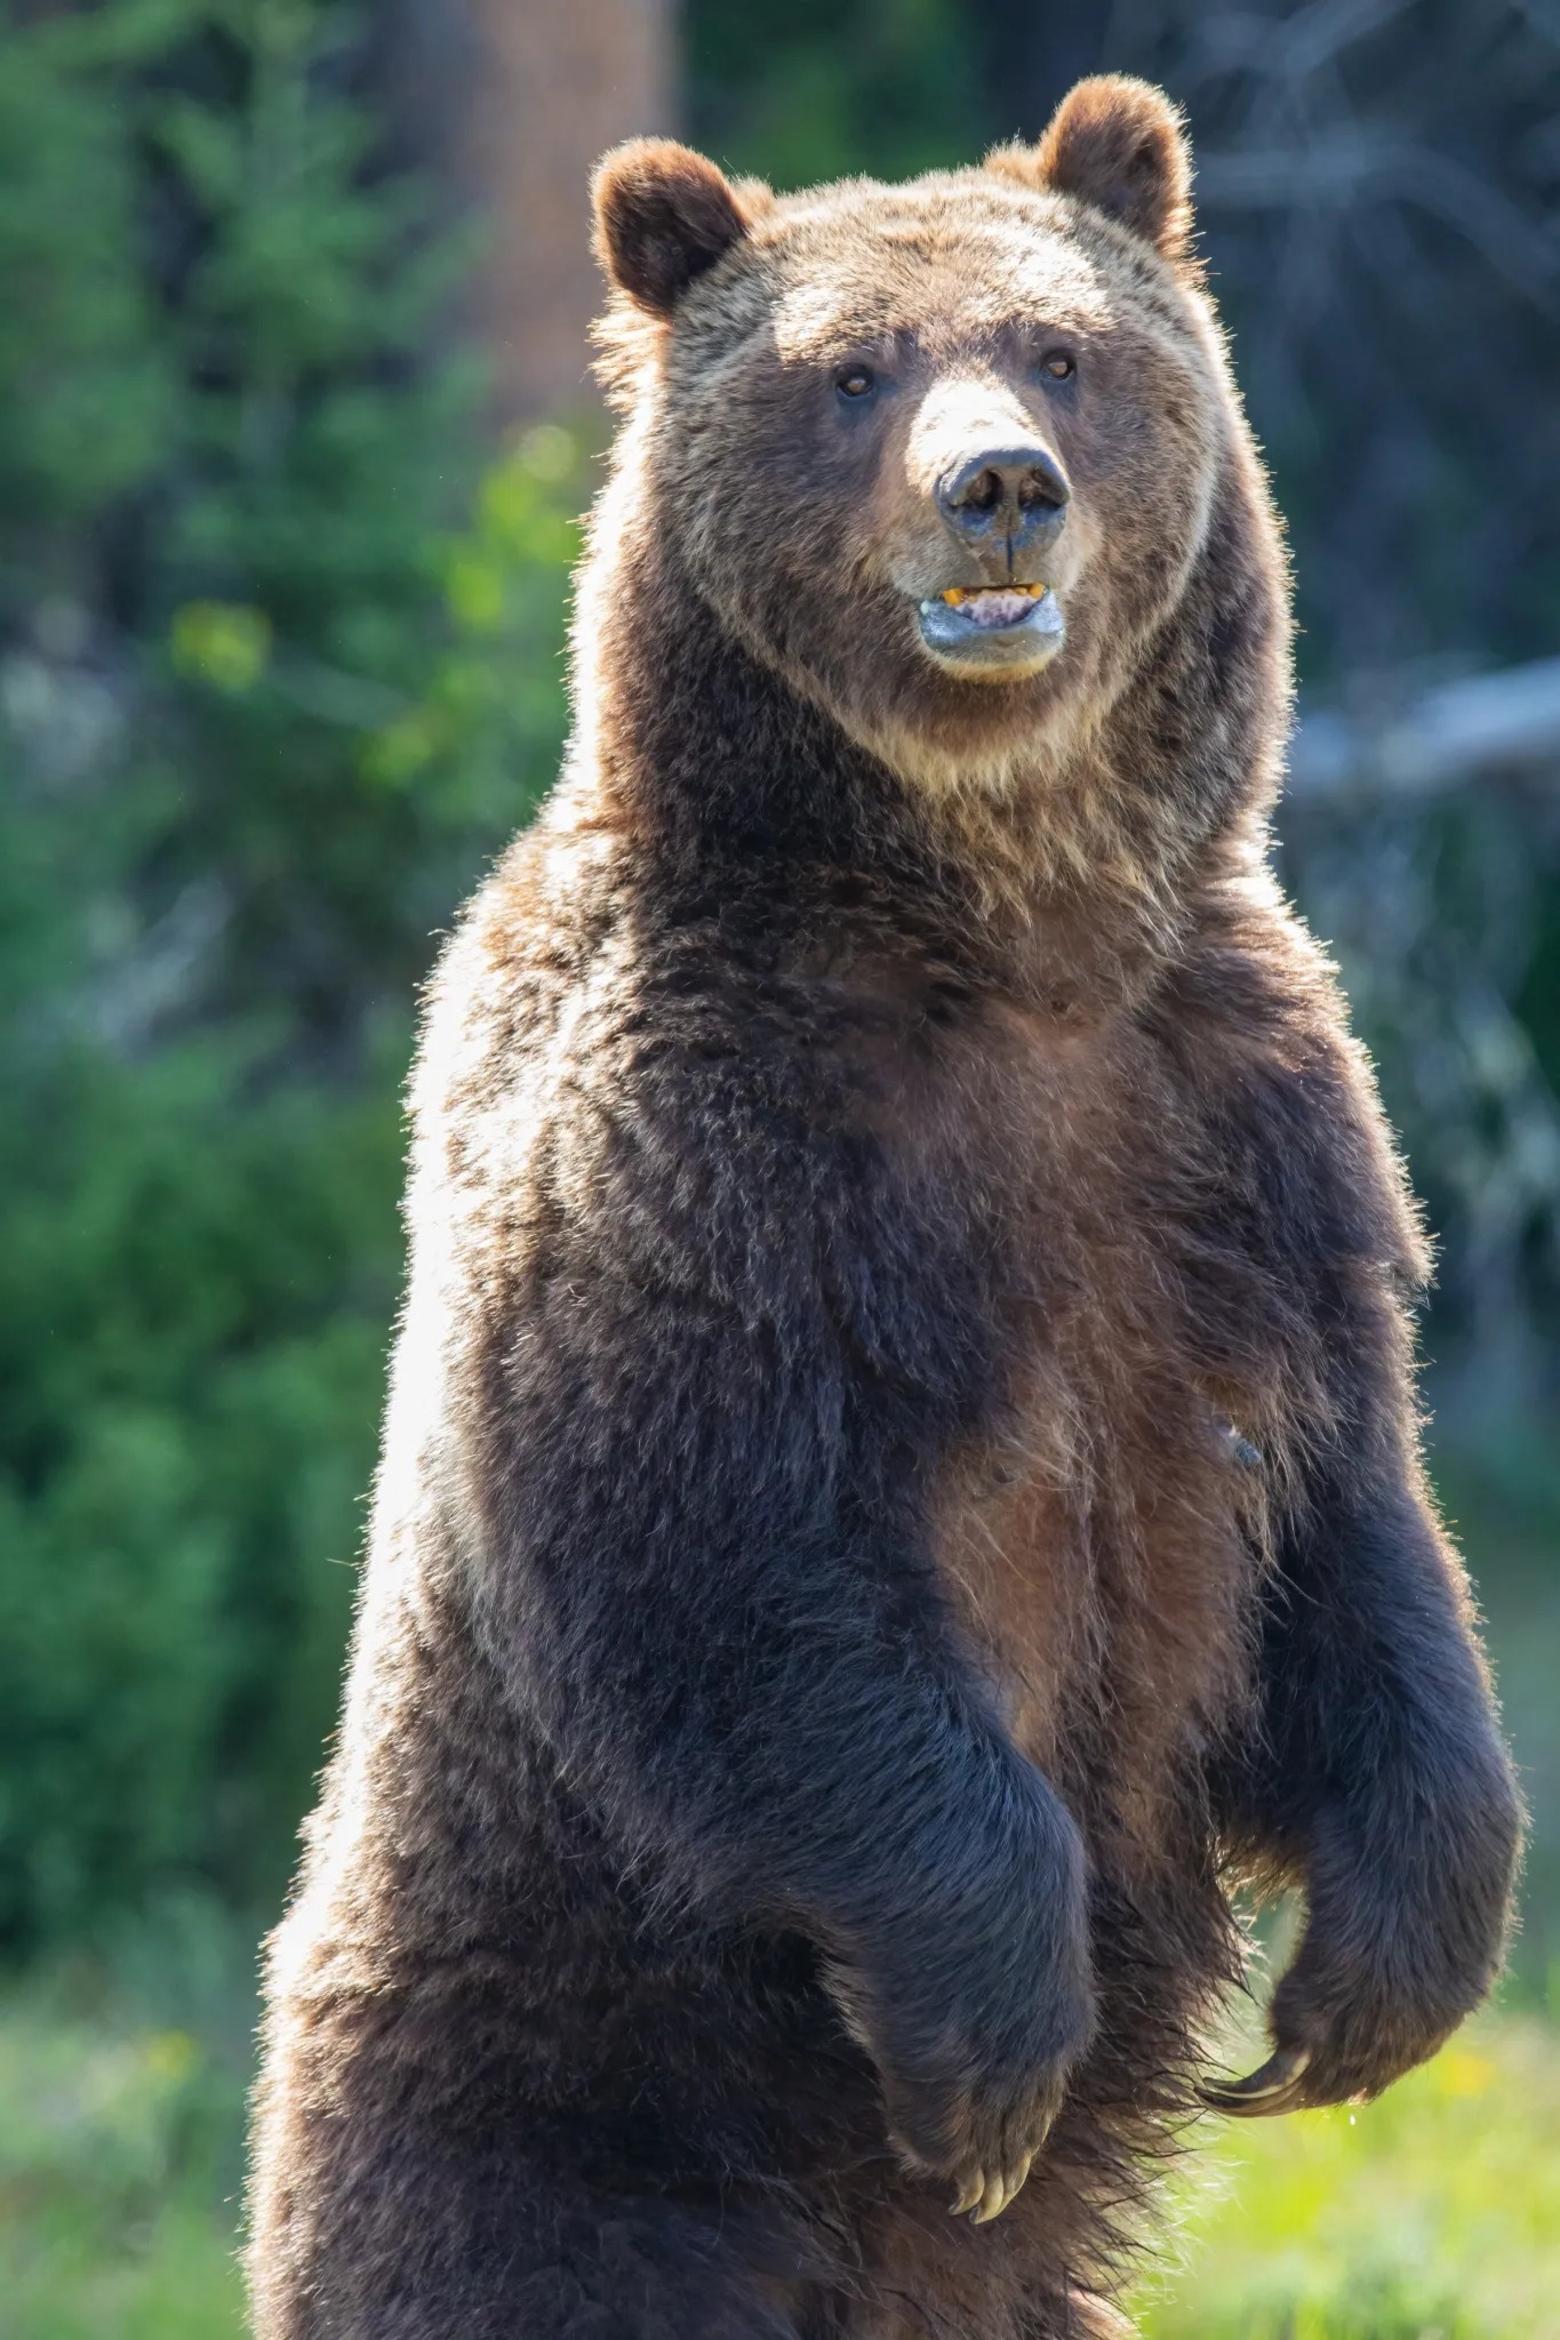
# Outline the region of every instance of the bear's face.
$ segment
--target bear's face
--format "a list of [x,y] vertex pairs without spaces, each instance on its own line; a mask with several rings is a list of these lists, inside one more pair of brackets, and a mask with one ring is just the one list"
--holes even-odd
[[993,767],[1117,689],[1183,590],[1205,533],[1231,409],[1215,332],[1185,263],[1188,165],[1177,122],[1163,98],[1139,84],[1105,81],[1076,89],[1037,149],[1004,149],[979,170],[935,175],[899,188],[858,181],[781,202],[750,184],[734,187],[686,148],[642,142],[609,158],[597,180],[598,238],[608,271],[630,306],[624,343],[654,518],[695,590],[746,644],[892,761],[937,775]]

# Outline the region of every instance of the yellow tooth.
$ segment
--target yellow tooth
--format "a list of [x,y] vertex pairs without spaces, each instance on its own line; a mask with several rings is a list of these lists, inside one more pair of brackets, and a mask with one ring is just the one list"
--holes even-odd
[[1042,598],[1049,589],[1045,583],[1016,585],[1011,587],[951,588],[943,590],[940,596],[948,606],[958,607],[978,592],[1018,591],[1033,599]]

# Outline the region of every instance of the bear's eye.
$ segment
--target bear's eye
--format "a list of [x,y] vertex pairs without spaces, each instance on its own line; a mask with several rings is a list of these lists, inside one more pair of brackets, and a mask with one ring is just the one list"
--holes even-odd
[[838,369],[835,374],[835,387],[841,398],[854,401],[869,398],[877,386],[876,378],[871,369],[862,364],[853,362]]
[[1068,351],[1057,349],[1047,353],[1041,362],[1041,370],[1053,379],[1060,381],[1072,377],[1076,371],[1076,362]]

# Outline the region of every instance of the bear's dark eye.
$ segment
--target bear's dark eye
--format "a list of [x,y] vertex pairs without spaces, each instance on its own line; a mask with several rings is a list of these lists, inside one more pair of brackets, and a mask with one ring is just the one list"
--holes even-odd
[[1041,361],[1041,370],[1050,377],[1059,381],[1072,377],[1076,371],[1076,362],[1070,353],[1060,349],[1049,351]]
[[870,397],[877,385],[875,376],[870,368],[858,363],[852,363],[837,369],[835,376],[835,387],[841,398],[854,401]]

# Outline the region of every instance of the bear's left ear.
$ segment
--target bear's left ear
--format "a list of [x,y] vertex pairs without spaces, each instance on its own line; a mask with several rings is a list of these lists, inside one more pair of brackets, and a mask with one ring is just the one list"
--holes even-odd
[[1099,76],[1079,82],[1063,100],[1037,146],[1000,148],[986,158],[986,167],[1037,189],[1049,189],[1083,200],[1151,244],[1165,259],[1180,263],[1188,254],[1192,232],[1190,151],[1179,112],[1159,88],[1130,76]]
[[645,311],[660,318],[670,317],[686,288],[747,233],[760,207],[756,185],[745,181],[739,194],[712,162],[675,141],[649,138],[630,141],[610,151],[598,166],[592,184],[596,255],[610,281]]

